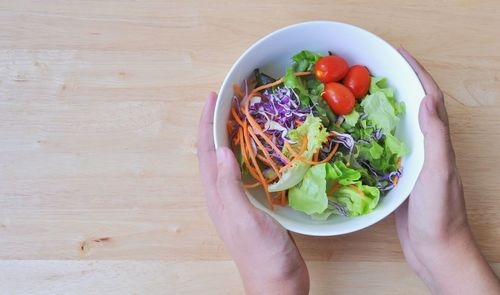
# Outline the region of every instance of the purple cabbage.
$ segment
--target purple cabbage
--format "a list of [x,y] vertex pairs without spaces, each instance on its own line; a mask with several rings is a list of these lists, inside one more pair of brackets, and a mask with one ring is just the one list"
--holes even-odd
[[344,133],[340,133],[335,131],[331,131],[334,135],[332,138],[332,142],[340,143],[341,144],[349,150],[349,154],[350,152],[351,154],[355,144],[355,141],[351,135]]
[[[255,119],[258,124],[262,126],[265,133],[271,135],[271,140],[279,149],[283,148],[285,141],[293,143],[287,136],[288,132],[297,127],[297,122],[304,122],[308,114],[312,113],[312,107],[300,107],[300,102],[297,95],[289,88],[283,86],[272,89],[266,89],[261,96],[257,96],[250,98],[249,108],[249,112]],[[268,150],[271,156],[286,165],[285,160],[280,158],[270,147],[267,143],[263,142],[264,145]],[[240,118],[245,118],[240,109],[240,102],[236,98],[234,104]]]

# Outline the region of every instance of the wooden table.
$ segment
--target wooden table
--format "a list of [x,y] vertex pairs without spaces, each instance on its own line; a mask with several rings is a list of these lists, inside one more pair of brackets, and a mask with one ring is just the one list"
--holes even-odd
[[[500,273],[500,183],[497,178],[500,173],[499,149],[500,141],[500,40],[498,36],[500,2],[496,1],[352,1],[225,1],[54,1],[2,0],[0,7],[0,294],[238,294],[243,290],[234,265],[208,219],[198,175],[195,141],[199,114],[208,90],[217,90],[231,65],[246,48],[261,37],[283,26],[308,20],[325,19],[347,22],[363,27],[383,37],[395,46],[404,45],[430,70],[445,92],[450,119],[452,136],[465,189],[471,226],[487,259]],[[421,294],[426,292],[424,286],[404,262],[392,216],[369,228],[347,236],[318,238],[294,235],[310,269],[313,294]]]

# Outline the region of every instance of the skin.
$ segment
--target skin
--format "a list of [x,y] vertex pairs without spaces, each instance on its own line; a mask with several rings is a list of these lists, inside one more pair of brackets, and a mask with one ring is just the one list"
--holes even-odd
[[[410,266],[426,284],[433,294],[500,294],[500,286],[496,277],[477,247],[467,222],[462,185],[456,166],[454,153],[449,136],[448,121],[442,92],[429,74],[406,50],[400,48],[400,53],[404,56],[416,72],[424,86],[426,95],[421,104],[419,114],[420,127],[424,135],[425,147],[425,159],[424,166],[410,197],[396,212],[396,219],[398,234],[405,257]],[[216,97],[216,93],[209,93],[199,126],[198,153],[201,178],[205,189],[208,211],[217,231],[237,265],[247,294],[308,294],[310,281],[306,265],[289,233],[269,216],[250,204],[241,186],[241,174],[238,163],[230,149],[221,146],[216,152],[213,140],[213,119]]]

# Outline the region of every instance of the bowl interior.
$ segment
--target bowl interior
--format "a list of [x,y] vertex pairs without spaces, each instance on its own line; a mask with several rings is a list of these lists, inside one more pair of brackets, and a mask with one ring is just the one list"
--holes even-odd
[[410,147],[410,154],[402,159],[403,174],[397,186],[382,198],[377,208],[370,214],[357,217],[331,217],[326,221],[315,221],[306,215],[287,207],[278,206],[272,211],[268,209],[264,194],[260,189],[247,190],[249,198],[255,206],[269,214],[289,230],[303,234],[320,236],[344,234],[364,228],[384,218],[396,209],[408,196],[423,165],[423,139],[418,122],[418,111],[424,92],[418,78],[406,61],[394,48],[377,36],[360,28],[342,23],[323,21],[316,21],[290,26],[270,34],[257,42],[244,53],[233,66],[220,89],[214,119],[214,134],[216,147],[229,145],[225,126],[229,116],[229,111],[233,95],[232,84],[239,83],[249,77],[255,68],[260,68],[263,72],[275,77],[283,77],[286,67],[291,64],[291,56],[304,49],[315,51],[325,55],[329,50],[345,58],[350,65],[361,64],[368,67],[372,75],[387,77],[390,85],[394,88],[397,100],[406,102],[406,112],[397,128],[396,135]]

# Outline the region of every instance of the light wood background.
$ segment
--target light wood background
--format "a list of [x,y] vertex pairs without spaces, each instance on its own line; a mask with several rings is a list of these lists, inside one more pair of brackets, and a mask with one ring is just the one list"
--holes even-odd
[[[396,46],[404,45],[430,70],[446,94],[453,140],[465,189],[470,223],[485,256],[500,274],[500,156],[500,76],[499,1],[303,1],[131,1],[53,1],[1,0],[0,5],[0,294],[239,294],[242,288],[236,269],[208,219],[198,176],[195,139],[199,114],[208,91],[217,90],[231,65],[246,48],[261,37],[283,26],[308,20],[325,19],[352,23],[376,33]],[[375,225],[348,236],[317,238],[295,235],[297,242],[310,268],[313,294],[426,294],[425,287],[404,263],[392,216]]]

